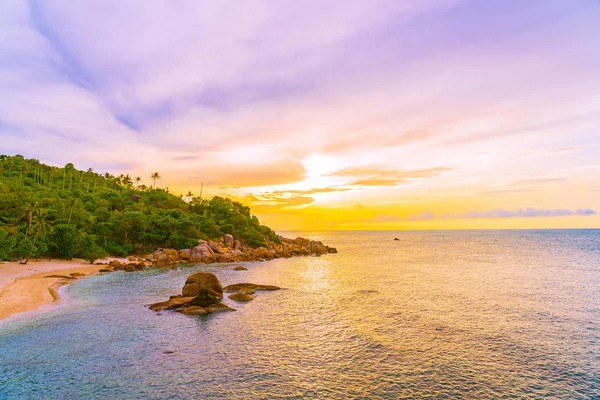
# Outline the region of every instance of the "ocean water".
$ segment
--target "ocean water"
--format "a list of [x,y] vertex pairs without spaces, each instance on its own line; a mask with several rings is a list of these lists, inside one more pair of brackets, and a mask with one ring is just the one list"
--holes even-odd
[[[230,398],[257,399],[292,398],[370,399],[427,398],[600,399],[600,230],[544,230],[536,231],[357,232],[285,233],[318,239],[338,248],[339,254],[276,260],[262,263],[243,263],[249,271],[232,271],[233,265],[183,266],[177,271],[153,269],[137,273],[117,272],[80,281],[62,291],[71,301],[55,311],[0,325],[0,399],[173,399]],[[224,285],[240,282],[274,284],[286,289],[274,292],[258,292],[255,301],[243,304],[224,299],[239,311],[195,318],[167,311],[158,316],[144,306],[180,292],[186,277],[197,271],[213,271]]]

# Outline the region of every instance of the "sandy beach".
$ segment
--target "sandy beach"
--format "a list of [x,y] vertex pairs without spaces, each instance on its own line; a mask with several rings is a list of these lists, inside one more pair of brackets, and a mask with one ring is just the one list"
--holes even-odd
[[83,260],[74,259],[70,261],[62,260],[48,260],[30,261],[25,266],[15,262],[8,262],[0,264],[0,321],[17,314],[36,310],[47,307],[51,309],[53,305],[57,305],[63,302],[58,293],[58,289],[62,286],[75,281],[58,277],[46,277],[50,275],[63,275],[68,276],[73,273],[89,275],[97,273],[104,265],[91,265]]

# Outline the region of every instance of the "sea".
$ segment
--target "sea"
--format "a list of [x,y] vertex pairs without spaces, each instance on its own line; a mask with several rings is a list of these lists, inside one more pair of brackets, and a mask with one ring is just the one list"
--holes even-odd
[[[180,265],[177,270],[153,268],[137,273],[118,272],[87,278],[61,289],[68,302],[50,312],[32,314],[0,324],[0,399],[455,399],[600,399],[600,230],[479,230],[475,231],[397,231],[281,232],[288,237],[303,236],[338,248],[338,254],[233,264]],[[187,277],[198,271],[214,272],[223,285],[244,282],[281,286],[283,290],[257,293],[253,301],[241,304],[225,298],[224,302],[238,311],[197,317],[164,311],[159,316],[146,307],[180,292]],[[233,271],[236,265],[245,265],[248,271]]]

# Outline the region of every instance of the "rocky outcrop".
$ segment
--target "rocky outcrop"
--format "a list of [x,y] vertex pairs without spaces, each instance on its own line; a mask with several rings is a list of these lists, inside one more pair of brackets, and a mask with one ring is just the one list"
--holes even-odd
[[205,272],[201,272],[192,275],[187,278],[181,294],[172,296],[167,300],[149,305],[149,309],[158,313],[164,310],[171,310],[188,315],[202,315],[211,313],[231,311],[236,311],[235,309],[225,304],[221,303],[224,290],[235,293],[227,297],[238,302],[247,302],[255,299],[255,290],[277,290],[281,288],[270,285],[261,285],[249,283],[241,283],[228,286],[224,289],[214,274]]
[[193,275],[188,278],[182,291],[182,297],[193,297],[189,304],[203,307],[220,302],[223,298],[223,288],[214,274],[205,272],[201,272]]
[[[213,240],[207,241],[198,239],[198,244],[191,248],[177,250],[173,249],[160,249],[139,257],[129,256],[126,261],[111,260],[105,270],[110,271],[116,271],[121,270],[129,272],[144,270],[148,265],[163,266],[172,266],[179,263],[216,263],[243,262],[272,260],[278,258],[287,258],[297,256],[318,256],[330,253],[337,253],[336,249],[325,245],[319,241],[313,241],[304,238],[288,239],[280,236],[281,243],[271,243],[266,247],[252,248],[244,245],[230,234],[226,234],[220,241]],[[237,267],[236,270],[244,270],[246,267]],[[107,263],[95,263],[104,266]]]

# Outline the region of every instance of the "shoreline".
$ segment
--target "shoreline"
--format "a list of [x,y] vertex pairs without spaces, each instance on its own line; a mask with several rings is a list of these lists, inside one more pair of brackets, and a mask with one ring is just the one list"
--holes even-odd
[[145,269],[150,266],[165,266],[183,263],[226,263],[252,261],[266,261],[280,258],[337,253],[335,248],[325,246],[322,242],[301,238],[292,239],[281,237],[281,244],[270,243],[268,247],[251,248],[243,245],[231,235],[225,234],[222,240],[198,241],[198,246],[188,249],[160,249],[142,256],[110,257],[96,260],[93,265],[81,259],[65,260],[51,259],[30,260],[28,264],[23,265],[16,262],[0,263],[0,324],[18,315],[47,308],[51,309],[66,302],[60,295],[60,288],[85,277],[95,274],[120,270],[131,272]]
[[[22,265],[17,262],[6,262],[0,264],[0,324],[9,321],[22,314],[46,309],[50,310],[57,306],[65,303],[59,292],[61,287],[91,275],[97,274],[103,265],[92,265],[80,259],[69,260],[45,259],[40,261],[31,260],[28,264]],[[70,276],[70,274],[84,274],[84,276],[73,277],[73,279],[65,279],[59,276],[51,275],[61,275]]]

